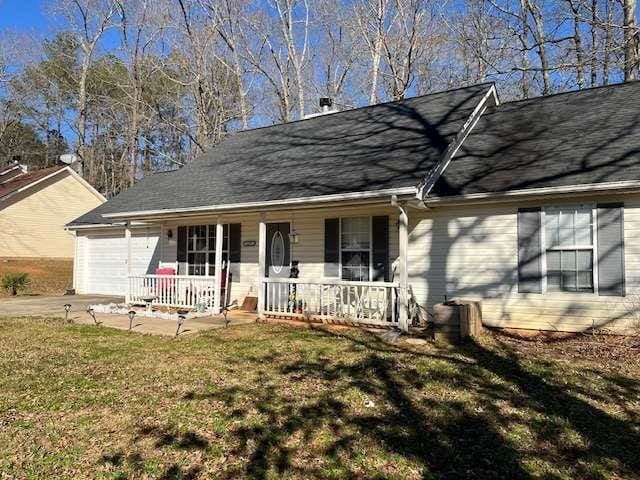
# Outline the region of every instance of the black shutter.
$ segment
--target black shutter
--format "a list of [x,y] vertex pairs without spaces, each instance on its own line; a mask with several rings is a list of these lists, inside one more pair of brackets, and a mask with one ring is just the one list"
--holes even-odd
[[523,293],[542,293],[541,244],[541,208],[518,209],[517,220],[518,264],[518,292]]
[[240,281],[241,246],[241,223],[235,223],[233,224],[229,224],[229,261],[231,265],[231,269],[230,271],[233,281]]
[[177,232],[177,249],[178,275],[187,274],[187,226],[179,226]]
[[389,216],[374,216],[372,219],[372,251],[373,257],[372,261],[373,271],[373,276],[372,281],[389,281]]
[[598,286],[599,295],[608,296],[625,296],[624,233],[624,208],[622,204],[598,204],[597,210]]
[[339,219],[334,218],[332,219],[325,219],[324,246],[324,276],[328,278],[335,278],[340,276],[339,267],[340,262],[339,259]]

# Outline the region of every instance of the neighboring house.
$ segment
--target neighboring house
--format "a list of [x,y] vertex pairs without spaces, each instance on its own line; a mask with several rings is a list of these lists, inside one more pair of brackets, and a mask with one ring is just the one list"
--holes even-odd
[[14,163],[0,168],[0,257],[73,258],[75,239],[73,234],[65,229],[65,224],[104,203],[106,199],[68,166],[57,166],[28,172],[25,166]]
[[[391,324],[407,329],[407,304],[414,301],[428,309],[448,298],[481,299],[484,323],[494,326],[580,331],[596,326],[625,330],[635,325],[629,303],[640,291],[640,83],[635,82],[500,104],[494,84],[484,84],[236,133],[191,164],[177,171],[153,175],[68,225],[78,236],[76,287],[79,292],[127,295],[131,302],[154,296],[157,303],[193,306],[200,302],[219,310],[228,292],[220,291],[226,277],[226,260],[231,262],[230,299],[240,301],[247,295],[257,295],[260,315],[339,317],[361,322]],[[289,279],[292,261],[298,261],[299,280]],[[155,276],[156,267],[168,268]]]

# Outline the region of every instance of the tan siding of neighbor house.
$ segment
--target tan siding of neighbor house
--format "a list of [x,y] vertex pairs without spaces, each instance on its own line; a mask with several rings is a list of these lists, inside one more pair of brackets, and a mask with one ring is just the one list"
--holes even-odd
[[74,234],[65,230],[63,225],[101,204],[104,201],[88,189],[69,173],[63,172],[7,199],[0,203],[0,257],[39,257],[74,258]]
[[[589,197],[550,201],[462,207],[436,208],[428,212],[413,211],[410,220],[410,236],[409,281],[419,302],[429,307],[448,298],[478,299],[482,301],[483,319],[489,325],[502,327],[570,331],[582,331],[594,326],[612,329],[631,329],[640,317],[640,313],[629,313],[640,305],[640,195],[626,196]],[[521,207],[603,202],[625,202],[625,270],[627,290],[627,297],[609,297],[586,293],[564,293],[520,294],[517,290],[517,209]]]

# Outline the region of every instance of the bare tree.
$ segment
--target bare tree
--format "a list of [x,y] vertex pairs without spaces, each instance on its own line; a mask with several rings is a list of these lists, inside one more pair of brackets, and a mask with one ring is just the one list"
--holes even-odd
[[68,22],[70,28],[76,39],[81,51],[81,57],[77,97],[77,133],[78,137],[77,152],[82,160],[86,160],[85,144],[86,140],[87,110],[87,81],[91,63],[99,42],[105,31],[114,25],[113,21],[117,12],[117,3],[112,0],[64,0],[60,5],[62,13]]
[[370,64],[369,103],[374,104],[377,100],[378,81],[385,37],[387,32],[386,24],[389,12],[389,0],[359,0],[354,12],[356,20],[362,36],[366,43],[371,60]]

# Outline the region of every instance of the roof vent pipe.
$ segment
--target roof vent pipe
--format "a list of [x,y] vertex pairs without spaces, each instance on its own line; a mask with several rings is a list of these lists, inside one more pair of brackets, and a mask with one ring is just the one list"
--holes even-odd
[[333,104],[333,99],[328,97],[320,97],[319,101],[319,105],[322,113],[328,113],[331,111]]

